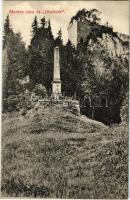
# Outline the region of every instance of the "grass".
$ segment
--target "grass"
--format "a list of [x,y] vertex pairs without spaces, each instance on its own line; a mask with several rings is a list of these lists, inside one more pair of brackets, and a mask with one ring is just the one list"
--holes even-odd
[[58,108],[51,107],[46,109],[41,108],[29,111],[25,117],[17,113],[6,114],[3,116],[2,139],[2,183],[1,188],[3,197],[31,197],[54,198],[66,198],[97,199],[127,199],[128,175],[128,128],[125,126],[119,126],[107,127],[102,124],[86,118],[82,116],[77,116]]

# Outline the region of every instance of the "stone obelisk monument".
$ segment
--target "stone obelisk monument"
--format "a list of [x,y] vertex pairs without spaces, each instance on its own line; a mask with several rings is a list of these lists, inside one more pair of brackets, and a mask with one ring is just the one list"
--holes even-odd
[[53,75],[52,90],[52,96],[56,99],[60,99],[58,98],[62,95],[61,92],[61,87],[60,72],[60,62],[59,51],[59,47],[55,47],[54,50],[54,68]]

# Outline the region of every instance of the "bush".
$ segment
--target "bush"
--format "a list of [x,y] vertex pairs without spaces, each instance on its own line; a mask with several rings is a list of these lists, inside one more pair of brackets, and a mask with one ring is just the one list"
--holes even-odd
[[6,103],[7,102],[6,106],[7,104],[6,110],[10,112],[16,110],[17,110],[17,105],[19,101],[19,99],[17,95],[10,95],[7,99]]
[[3,113],[6,112],[18,111],[23,110],[29,110],[35,106],[40,97],[34,92],[30,92],[29,90],[25,90],[27,91],[20,93],[22,94],[16,95],[10,95],[8,98],[4,98],[2,101],[2,109]]
[[23,109],[27,109],[27,110],[31,109],[32,105],[31,107],[31,94],[27,89],[25,92],[20,94],[19,97],[19,103],[17,105],[17,109],[19,110]]
[[73,114],[78,115],[80,114],[80,109],[79,105],[74,104],[76,103],[72,103],[69,105],[65,105],[64,104],[63,109],[69,111]]
[[36,84],[35,87],[34,92],[39,96],[46,97],[47,95],[47,91],[45,87],[46,86],[44,86],[41,84]]
[[128,114],[129,109],[129,105],[128,107],[129,103],[128,100],[129,102],[128,97],[128,92],[125,98],[122,106],[120,112],[122,122],[128,123],[128,115],[129,113]]

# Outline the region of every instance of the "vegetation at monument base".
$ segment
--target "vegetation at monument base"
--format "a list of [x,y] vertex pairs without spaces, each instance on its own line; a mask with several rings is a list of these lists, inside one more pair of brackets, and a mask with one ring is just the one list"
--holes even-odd
[[15,112],[6,114],[3,115],[2,133],[2,196],[21,197],[37,197],[60,198],[83,198],[87,199],[91,198],[96,199],[103,199],[107,198],[112,199],[127,199],[128,175],[128,129],[126,125],[108,127],[99,122],[91,120],[82,115],[75,115],[68,111],[66,111],[59,107],[48,107],[44,108],[40,107],[36,110],[34,109],[27,112],[25,117],[20,114]]

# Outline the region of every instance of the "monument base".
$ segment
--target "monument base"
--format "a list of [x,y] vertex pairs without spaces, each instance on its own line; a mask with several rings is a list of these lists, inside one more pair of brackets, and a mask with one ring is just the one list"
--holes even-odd
[[58,100],[63,98],[63,97],[61,93],[54,93],[51,95],[51,99],[53,99]]
[[52,94],[61,94],[61,81],[59,80],[54,80],[52,83]]
[[63,94],[52,94],[51,98],[45,98],[38,101],[36,107],[41,106],[45,107],[43,108],[47,107],[51,106],[51,107],[53,106],[57,106],[69,111],[70,109],[71,113],[73,110],[73,113],[80,114],[80,102],[78,100],[74,100],[71,98],[65,98],[61,95]]

